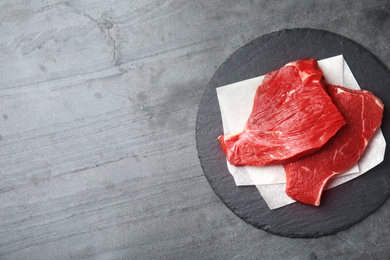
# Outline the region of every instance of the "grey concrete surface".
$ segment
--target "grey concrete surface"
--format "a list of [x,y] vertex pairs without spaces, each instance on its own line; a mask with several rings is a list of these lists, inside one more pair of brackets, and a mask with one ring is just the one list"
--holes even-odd
[[5,0],[0,3],[0,259],[390,259],[390,201],[363,221],[335,235],[313,239],[293,239],[276,236],[254,228],[236,217],[217,197],[207,182],[200,166],[195,145],[195,123],[199,101],[206,86],[216,69],[233,52],[258,36],[285,28],[307,27],[329,30],[354,40],[372,51],[386,66],[390,68],[390,1],[225,1],[137,0],[89,1],[17,1]]

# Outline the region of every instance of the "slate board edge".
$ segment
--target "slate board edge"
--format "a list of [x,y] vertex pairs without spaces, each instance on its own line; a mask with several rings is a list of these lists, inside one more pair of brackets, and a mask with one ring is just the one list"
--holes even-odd
[[[298,234],[289,234],[287,235],[283,233],[273,231],[273,230],[268,228],[267,225],[260,226],[255,223],[253,223],[249,220],[245,219],[245,216],[241,216],[230,207],[227,205],[230,210],[246,222],[259,229],[261,229],[273,234],[286,237],[297,238],[312,238],[324,236],[333,234],[346,229],[357,223],[361,221],[371,214],[383,205],[383,203],[387,200],[388,196],[386,198],[382,199],[376,208],[372,211],[367,213],[360,219],[356,221],[351,223],[347,226],[341,227],[330,232],[322,232],[314,233],[306,235]],[[296,28],[294,29],[286,29],[266,34],[255,39],[246,44],[237,50],[227,58],[225,62],[218,68],[213,76],[210,81],[209,86],[215,79],[216,75],[218,75],[220,70],[223,70],[224,66],[228,61],[234,57],[236,53],[243,49],[246,45],[254,44],[256,40],[263,37],[267,37],[280,34],[285,32],[289,32],[298,30],[310,30],[321,31],[325,33],[330,33],[344,38],[347,40],[351,41],[360,48],[364,49],[374,57],[383,68],[383,69],[387,70],[386,66],[379,60],[377,56],[373,55],[371,52],[361,45],[348,38],[329,31],[307,28]],[[197,116],[196,131],[196,135],[198,155],[199,159],[200,159],[198,138],[199,140],[198,124],[200,116],[199,111]],[[207,87],[202,97],[201,104],[206,97],[207,93]],[[224,204],[226,205],[226,203],[222,197],[213,189],[214,191]],[[211,181],[206,173],[205,176],[211,186],[212,186],[212,179]],[[201,166],[205,174],[205,168],[201,160]]]

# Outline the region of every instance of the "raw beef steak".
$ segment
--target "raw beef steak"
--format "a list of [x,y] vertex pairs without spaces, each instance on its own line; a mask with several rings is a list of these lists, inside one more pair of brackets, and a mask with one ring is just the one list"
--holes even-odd
[[219,140],[230,164],[237,166],[263,166],[269,164],[277,164],[286,163],[297,160],[301,157],[313,153],[319,149],[344,125],[345,121],[327,93],[323,85],[322,71],[318,67],[317,60],[302,60],[290,63],[278,70],[267,74],[256,92],[252,113],[247,121],[243,132],[237,134],[220,136]]
[[294,199],[301,202],[318,206],[319,205],[322,192],[328,180],[335,175],[349,169],[356,164],[366,147],[369,140],[381,123],[384,106],[381,101],[370,92],[361,90],[351,90],[343,87],[328,85],[328,92],[336,106],[344,117],[347,123],[318,151],[297,161],[284,165],[287,180],[286,187],[286,191],[287,195]]

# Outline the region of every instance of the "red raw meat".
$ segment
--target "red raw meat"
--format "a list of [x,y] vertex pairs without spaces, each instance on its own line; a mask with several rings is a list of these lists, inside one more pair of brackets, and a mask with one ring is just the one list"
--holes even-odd
[[345,121],[324,88],[322,74],[315,59],[303,60],[290,63],[278,70],[267,74],[256,92],[252,113],[246,123],[244,131],[238,134],[220,136],[219,139],[230,164],[237,166],[263,166],[269,164],[281,164],[297,160],[301,157],[313,153],[319,149],[344,125]]
[[381,123],[384,106],[381,101],[370,92],[362,90],[351,90],[343,87],[328,85],[327,90],[333,101],[347,122],[336,134],[318,151],[295,162],[284,165],[287,180],[286,187],[286,191],[287,195],[294,199],[301,202],[318,206],[320,202],[321,195],[325,185],[330,178],[337,174],[347,170],[356,164],[366,147],[369,140]]

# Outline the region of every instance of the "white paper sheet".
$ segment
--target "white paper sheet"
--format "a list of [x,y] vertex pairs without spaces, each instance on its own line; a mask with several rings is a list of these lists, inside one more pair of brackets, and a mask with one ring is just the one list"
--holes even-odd
[[[225,134],[241,132],[252,110],[256,90],[263,80],[264,76],[255,78],[217,88],[217,94],[222,114],[223,126]],[[285,171],[282,165],[277,165],[258,167],[245,166],[243,167],[236,167],[227,162],[228,169],[234,178],[235,182],[238,186],[267,184],[286,183]],[[323,71],[326,76],[328,83],[336,85],[343,85],[344,81],[343,70],[343,64],[344,60],[342,54],[334,57],[329,58],[318,61],[319,66]],[[359,172],[358,166],[356,165],[342,175]]]
[[[243,130],[245,123],[251,112],[254,98],[257,87],[262,83],[263,76],[217,88],[217,93],[222,115],[224,134],[238,133]],[[285,194],[285,173],[282,165],[258,167],[237,167],[230,165],[227,161],[229,172],[233,175],[236,185],[256,185],[268,205],[272,209],[277,208],[295,202]],[[358,164],[346,172],[341,174],[329,183],[328,188],[334,187],[341,184],[362,174],[383,161],[385,147],[386,143],[380,130],[374,136]],[[341,55],[318,61],[318,63],[328,83],[336,85],[342,85],[349,88],[356,89],[360,89],[353,75],[345,61]]]
[[[265,76],[261,76],[256,78],[250,79],[218,88],[217,93],[222,115],[223,128],[225,134],[241,132],[244,128],[246,122],[252,110],[256,90]],[[282,165],[277,165],[258,167],[247,166],[241,167],[236,167],[227,162],[228,168],[238,186],[282,183],[286,183],[286,176]],[[318,61],[318,64],[326,76],[328,83],[336,85],[343,85],[344,81],[343,70],[343,64],[344,60],[342,54],[334,57],[329,58]],[[354,173],[359,171],[357,164],[342,175]]]

